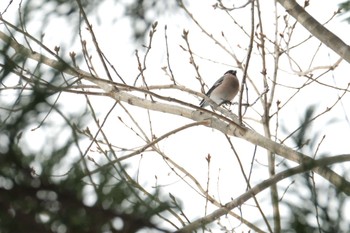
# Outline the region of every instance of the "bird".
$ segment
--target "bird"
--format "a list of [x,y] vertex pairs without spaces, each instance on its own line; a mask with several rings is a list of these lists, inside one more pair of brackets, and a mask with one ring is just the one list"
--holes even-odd
[[[238,79],[236,75],[236,70],[228,70],[221,78],[217,80],[214,84],[208,91],[205,96],[207,96],[219,106],[223,104],[230,103],[237,94],[239,90],[239,83]],[[199,106],[201,107],[205,107],[209,105],[210,103],[204,99],[200,102]]]

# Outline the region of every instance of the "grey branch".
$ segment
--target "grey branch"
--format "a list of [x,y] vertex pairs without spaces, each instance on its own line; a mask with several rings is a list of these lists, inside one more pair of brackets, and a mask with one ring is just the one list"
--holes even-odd
[[294,0],[277,0],[286,10],[289,14],[293,17],[302,25],[314,36],[318,39],[324,44],[335,52],[341,57],[349,63],[350,63],[350,47],[345,43],[338,37],[326,28],[316,20],[302,7]]
[[327,166],[335,163],[346,162],[350,161],[350,154],[345,154],[343,155],[333,156],[311,161],[297,166],[293,168],[286,170],[275,175],[253,187],[246,192],[241,195],[233,200],[227,203],[223,206],[204,217],[196,220],[175,232],[178,233],[183,233],[192,232],[195,230],[199,229],[208,224],[214,221],[220,217],[226,214],[231,210],[241,205],[252,197],[274,184],[288,177],[314,169],[317,167]]

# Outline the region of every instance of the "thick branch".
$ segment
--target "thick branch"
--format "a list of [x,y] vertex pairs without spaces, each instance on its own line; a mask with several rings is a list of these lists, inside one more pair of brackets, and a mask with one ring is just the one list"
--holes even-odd
[[[183,105],[182,106],[144,99],[135,96],[123,91],[115,91],[114,85],[120,85],[127,87],[126,85],[115,83],[111,84],[111,81],[92,76],[87,72],[77,69],[71,67],[66,63],[54,60],[38,53],[33,53],[27,48],[17,43],[17,42],[0,31],[0,38],[14,48],[18,56],[32,59],[45,64],[53,68],[71,75],[74,75],[98,85],[102,90],[115,100],[125,102],[131,105],[160,112],[181,116],[196,121],[207,121],[206,126],[216,129],[228,135],[239,137],[294,162],[300,164],[307,163],[311,163],[315,160],[290,148],[275,142],[263,136],[258,133],[243,126],[237,124],[237,118],[232,120],[190,104],[168,97],[164,97],[147,90],[143,90],[148,94],[153,96],[157,99],[176,102]],[[323,177],[335,186],[338,190],[350,195],[350,183],[345,179],[327,167],[315,168],[314,171]],[[131,86],[130,89],[135,90],[144,91]],[[183,106],[191,107],[191,109]]]
[[289,14],[293,17],[302,25],[314,36],[320,40],[323,43],[330,48],[350,64],[350,47],[345,43],[338,37],[326,28],[316,20],[303,8],[294,0],[277,0],[286,10]]
[[250,189],[246,192],[235,199],[229,202],[222,207],[216,210],[204,217],[196,220],[176,232],[180,233],[191,232],[204,226],[214,221],[222,216],[226,214],[231,210],[241,205],[251,198],[272,185],[284,179],[294,175],[312,170],[315,170],[316,167],[320,167],[342,162],[350,161],[350,157],[349,153],[344,155],[334,156],[311,161],[279,173],[262,182]]

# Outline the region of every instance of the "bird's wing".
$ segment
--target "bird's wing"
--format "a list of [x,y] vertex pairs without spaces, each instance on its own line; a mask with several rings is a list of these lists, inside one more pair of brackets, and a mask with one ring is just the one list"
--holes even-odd
[[220,85],[221,85],[222,81],[223,83],[224,76],[221,77],[221,78],[216,81],[206,94],[208,96],[210,96],[211,92]]

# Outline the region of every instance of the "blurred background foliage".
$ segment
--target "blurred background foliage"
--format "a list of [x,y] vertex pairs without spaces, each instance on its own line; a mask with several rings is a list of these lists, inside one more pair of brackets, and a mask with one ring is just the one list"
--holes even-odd
[[[66,114],[61,111],[62,106],[55,104],[51,97],[58,94],[59,90],[47,87],[60,86],[56,82],[62,77],[58,71],[42,68],[42,64],[38,63],[31,75],[34,82],[22,83],[22,78],[29,74],[19,74],[23,67],[28,61],[22,57],[14,56],[8,44],[1,44],[0,53],[0,90],[6,90],[6,94],[0,91],[0,221],[0,233],[27,232],[135,232],[141,229],[148,228],[165,232],[153,223],[152,218],[170,208],[169,204],[158,200],[158,191],[148,195],[141,191],[137,184],[132,182],[124,172],[124,167],[119,164],[108,166],[93,174],[87,174],[79,145],[80,141],[86,136],[81,129],[85,127],[91,113],[87,109],[70,114]],[[39,8],[33,8],[33,1],[28,1],[21,10],[25,20],[30,20],[30,15],[45,7],[45,4],[53,4],[58,8],[65,6],[66,10],[49,12],[45,10],[44,14],[61,14],[69,17],[78,10],[73,1],[43,1]],[[26,137],[27,131],[43,131],[45,141],[37,141],[33,138]],[[61,167],[68,163],[72,166],[63,174],[56,175]],[[100,4],[100,1],[85,1],[88,10],[93,10],[93,5]],[[12,83],[18,82],[17,88]],[[6,83],[11,83],[9,89]]]
[[346,21],[348,21],[350,24],[350,18],[349,14],[350,10],[350,2],[349,0],[347,1],[342,2],[339,6],[342,11],[342,17],[344,17]]
[[[282,203],[288,210],[290,214],[290,218],[286,219],[284,228],[285,232],[296,233],[315,233],[349,232],[350,226],[345,213],[348,207],[344,204],[347,197],[344,193],[339,192],[336,188],[323,180],[315,176],[314,172],[310,171],[290,178],[291,185],[286,190],[282,190],[280,193],[288,192],[294,199],[283,199],[283,194],[281,198]],[[300,127],[299,131],[292,136],[293,141],[297,150],[305,154],[314,154],[315,158],[319,159],[328,155],[324,154],[318,154],[317,151],[323,139],[321,134],[314,128],[312,124],[315,114],[317,106],[313,105],[307,108],[299,123]],[[287,169],[291,167],[282,161],[282,165]],[[327,123],[330,124],[336,123],[335,119]],[[284,131],[289,132],[285,125]]]
[[[80,162],[76,161],[71,170],[66,174],[58,177],[54,175],[58,166],[67,155],[70,149],[77,146],[80,137],[75,133],[74,127],[70,129],[71,134],[65,145],[59,147],[52,141],[47,146],[51,148],[50,154],[42,150],[35,154],[28,152],[25,147],[20,143],[23,132],[33,125],[41,125],[39,114],[46,114],[50,111],[51,107],[46,100],[52,94],[34,85],[32,93],[26,93],[26,101],[18,101],[12,106],[1,106],[0,117],[1,121],[0,136],[1,140],[0,159],[0,232],[4,233],[21,232],[134,232],[145,227],[157,229],[150,219],[170,207],[166,203],[154,202],[154,196],[141,195],[139,190],[124,178],[117,175],[122,173],[122,167],[117,170],[117,166],[109,166],[94,175],[94,182],[90,181]],[[88,195],[92,195],[83,190],[88,186],[93,187],[96,200],[86,204],[83,199]],[[82,114],[68,117],[66,127],[71,127],[69,122],[78,122],[77,118],[82,119]],[[33,163],[39,168],[40,172],[33,167]],[[45,122],[40,129],[45,130]],[[79,129],[80,125],[74,125]],[[29,143],[37,143],[33,141]]]
[[[115,0],[113,3],[116,10],[122,8],[122,17],[126,17],[130,20],[130,24],[133,34],[133,38],[137,41],[141,41],[146,38],[147,35],[151,26],[160,15],[168,15],[177,12],[179,9],[175,0],[171,1],[143,0],[134,0],[130,1],[126,0]],[[76,32],[83,21],[76,16],[78,15],[80,10],[76,1],[56,0],[29,0],[23,2],[21,12],[23,22],[27,22],[35,17],[33,16],[41,15],[43,26],[45,26],[45,22],[49,22],[49,17],[64,18],[71,25],[76,25]],[[96,14],[98,8],[105,1],[95,0],[79,0],[87,15],[100,19],[105,16]],[[115,11],[114,22],[119,20],[121,16]],[[107,12],[107,14],[113,14],[113,10]],[[79,34],[74,34],[65,36],[76,36]],[[11,3],[9,0],[9,6]],[[2,12],[3,14],[7,12]]]
[[[150,228],[165,232],[152,223],[152,217],[170,208],[169,204],[154,201],[158,194],[157,192],[150,196],[141,195],[140,191],[122,175],[124,167],[110,166],[93,175],[100,183],[91,183],[79,160],[75,164],[66,175],[59,177],[54,176],[57,165],[62,163],[70,149],[78,146],[81,135],[77,134],[76,130],[84,126],[78,124],[74,125],[70,122],[81,122],[88,112],[69,116],[65,116],[66,127],[70,129],[70,134],[65,145],[59,146],[47,143],[45,147],[51,147],[50,153],[39,148],[40,152],[34,153],[26,151],[25,144],[20,143],[24,131],[32,128],[33,124],[45,130],[46,122],[42,123],[39,116],[51,112],[53,107],[47,100],[56,91],[50,91],[38,85],[32,87],[32,91],[17,89],[17,98],[13,103],[6,106],[1,103],[0,117],[0,232],[4,233],[21,232],[136,232],[140,229]],[[294,202],[284,201],[291,214],[284,227],[287,232],[342,232],[350,229],[349,224],[344,219],[344,201],[346,197],[335,190],[333,186],[324,185],[316,189],[313,183],[313,175],[310,171],[303,176],[293,177],[293,182],[298,182],[297,189],[289,189],[299,201]],[[115,4],[122,4],[124,8],[124,15],[130,18],[135,40],[142,40],[148,33],[149,28],[159,15],[178,10],[175,1],[136,0],[132,1],[115,1]],[[79,11],[76,1],[54,0],[43,0],[41,1],[26,1],[21,9],[22,19],[25,23],[30,21],[32,16],[40,12],[45,18],[52,17],[63,17],[73,25],[80,25],[77,15]],[[15,67],[25,61],[14,61],[8,53],[8,46],[4,45],[1,50],[1,63],[0,78],[1,86],[5,89],[5,81],[13,71]],[[307,123],[294,139],[297,148],[301,149],[316,144],[315,138],[305,138],[309,129]],[[84,0],[82,3],[86,12],[91,15],[103,1],[95,0]],[[96,196],[96,200],[88,205],[83,201],[87,194],[85,190],[86,186],[92,187]],[[340,5],[345,15],[350,9],[350,1],[346,1]],[[314,111],[311,107],[306,113],[303,121],[307,122]],[[324,194],[321,201],[318,192]],[[32,166],[40,167],[40,172]],[[50,81],[54,82],[56,73]]]

